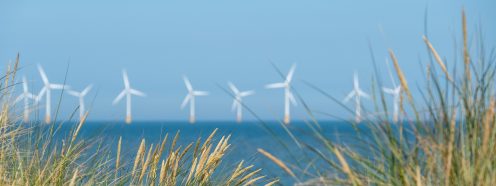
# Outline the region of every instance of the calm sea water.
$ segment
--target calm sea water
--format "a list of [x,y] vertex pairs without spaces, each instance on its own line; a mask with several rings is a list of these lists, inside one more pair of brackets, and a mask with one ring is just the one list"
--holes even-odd
[[[87,122],[81,130],[80,139],[100,138],[115,151],[119,137],[122,136],[122,150],[124,157],[129,156],[134,156],[138,148],[141,139],[145,138],[147,145],[160,143],[166,133],[173,135],[179,131],[180,133],[178,144],[184,146],[195,141],[199,137],[206,139],[211,132],[217,129],[219,129],[215,138],[217,142],[223,135],[232,135],[230,142],[232,145],[229,152],[223,162],[221,168],[227,170],[232,168],[239,160],[244,160],[258,168],[262,168],[262,173],[270,177],[279,177],[284,185],[290,185],[295,181],[272,162],[258,153],[257,149],[262,148],[291,165],[308,169],[299,171],[297,167],[292,167],[295,173],[301,175],[305,172],[312,174],[316,174],[315,170],[320,169],[325,170],[329,166],[322,162],[315,154],[308,150],[307,146],[318,148],[323,147],[321,141],[317,139],[315,134],[310,128],[308,123],[302,122],[294,122],[289,125],[284,125],[277,122],[270,122],[266,123],[258,122],[248,122],[240,123],[220,121],[210,121],[208,122],[199,122],[195,124],[190,124],[186,122],[135,122],[131,124],[118,123],[114,122]],[[319,126],[311,125],[327,138],[335,142],[350,142],[353,138],[355,132],[351,124],[344,122],[323,121],[319,122]],[[62,136],[67,135],[73,124],[69,123],[65,123],[59,132]],[[306,167],[307,163],[312,162],[314,166]]]

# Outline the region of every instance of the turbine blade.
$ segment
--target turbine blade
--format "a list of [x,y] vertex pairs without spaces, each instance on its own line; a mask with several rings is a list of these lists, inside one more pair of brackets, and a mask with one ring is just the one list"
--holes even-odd
[[22,79],[23,83],[23,89],[24,93],[27,93],[28,91],[28,86],[27,81],[25,76],[24,75]]
[[237,107],[238,105],[239,107],[238,102],[235,98],[233,101],[231,110],[234,111],[235,111],[235,110]]
[[256,92],[249,90],[251,91],[245,91],[240,93],[240,96],[243,97],[249,96],[254,94]]
[[88,85],[81,93],[82,96],[84,96],[88,94],[89,92],[89,90],[90,92],[93,86],[92,84]]
[[359,81],[357,72],[355,70],[354,75],[354,86],[355,90],[358,90],[359,88]]
[[361,96],[365,98],[370,98],[370,96],[366,93],[361,90],[358,91],[359,96]]
[[388,94],[393,94],[396,92],[392,89],[388,88],[383,88],[383,91]]
[[395,85],[396,87],[396,82],[393,77],[393,76],[389,63],[387,56],[386,59],[386,64],[389,76],[394,87]]
[[237,95],[241,92],[236,88],[238,87],[234,86],[231,82],[228,82],[228,84],[230,88],[236,96]]
[[131,94],[143,97],[146,97],[146,94],[138,90],[132,89],[130,91]]
[[116,104],[126,95],[127,91],[125,90],[123,90],[114,100],[112,104],[115,105]]
[[76,97],[80,97],[81,95],[81,93],[71,90],[68,90],[67,92],[68,94]]
[[49,82],[46,74],[44,70],[41,65],[38,64],[38,70],[42,79],[42,81],[43,81],[45,85],[49,84]]
[[402,88],[403,87],[399,86],[395,89],[395,93],[398,94],[400,94],[402,90]]
[[209,95],[209,92],[205,91],[193,91],[193,95],[196,96],[204,96]]
[[189,94],[188,94],[183,101],[180,108],[183,109],[184,109],[184,108],[188,103],[191,99],[191,95]]
[[38,98],[36,96],[31,93],[27,93],[25,96],[30,99],[36,100]]
[[24,94],[19,95],[16,99],[15,99],[13,103],[15,104],[19,102],[20,101],[25,98],[26,95]]
[[293,105],[297,106],[297,102],[293,94],[290,92],[288,96],[289,96],[289,99]]
[[38,99],[39,98],[43,97],[47,90],[47,87],[43,87],[40,91],[38,95]]
[[126,89],[130,89],[130,84],[127,72],[125,69],[121,72],[123,73],[123,78],[124,84]]
[[352,98],[353,98],[354,95],[355,97],[355,91],[350,92],[348,95],[347,95],[343,101],[346,102],[347,102]]
[[188,91],[191,91],[189,92],[193,91],[193,88],[190,81],[189,80],[186,76],[183,76],[183,79],[186,87]]
[[292,77],[293,77],[296,66],[294,63],[291,67],[290,71],[289,71],[287,76],[286,78],[286,82],[288,82],[288,83],[292,81]]
[[286,85],[286,83],[272,83],[274,84],[269,84],[265,86],[266,88],[271,89],[280,88],[284,88]]
[[49,88],[52,89],[70,89],[70,86],[66,85],[58,84],[49,84]]

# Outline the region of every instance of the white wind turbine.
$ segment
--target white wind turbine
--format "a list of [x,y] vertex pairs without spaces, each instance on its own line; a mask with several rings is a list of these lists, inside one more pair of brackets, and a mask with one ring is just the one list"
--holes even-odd
[[354,97],[355,99],[355,112],[356,116],[355,120],[358,124],[361,120],[361,97],[367,98],[371,97],[369,95],[364,92],[360,89],[359,84],[358,74],[355,71],[354,76],[354,88],[347,96],[344,100],[344,102],[347,102]]
[[209,94],[208,92],[204,91],[195,91],[192,86],[189,80],[186,76],[183,77],[185,85],[188,91],[188,93],[181,105],[181,109],[183,109],[189,102],[190,106],[190,113],[189,122],[191,123],[195,123],[196,120],[195,115],[195,97],[198,96],[205,96]]
[[27,81],[25,75],[22,79],[23,85],[23,93],[16,98],[14,102],[14,104],[22,100],[24,101],[24,114],[23,118],[24,122],[28,122],[29,118],[29,101],[30,99],[35,101],[36,103],[38,100],[37,96],[28,91],[28,86]]
[[131,99],[132,95],[141,96],[139,97],[144,97],[147,95],[146,94],[140,91],[131,88],[130,84],[126,70],[123,70],[123,76],[124,86],[125,86],[121,93],[114,99],[113,104],[114,105],[116,104],[126,96],[126,116],[125,121],[128,125],[129,124],[132,122],[131,111]]
[[295,69],[296,66],[293,64],[291,68],[286,77],[285,81],[280,83],[275,83],[267,85],[266,84],[266,88],[272,89],[277,88],[284,88],[285,92],[284,98],[285,102],[284,122],[285,124],[289,124],[290,122],[290,102],[294,105],[296,106],[297,104],[293,94],[292,95],[291,88],[290,84],[292,80],[292,79]]
[[46,74],[42,67],[39,64],[38,67],[39,72],[44,84],[44,86],[37,97],[39,98],[37,99],[41,99],[41,97],[45,96],[46,100],[45,104],[46,108],[45,113],[45,121],[46,123],[50,123],[51,119],[51,90],[61,90],[67,88],[69,88],[70,87],[62,84],[54,84],[50,83]]
[[228,82],[228,84],[234,95],[235,96],[233,101],[232,108],[233,111],[236,111],[237,121],[239,123],[241,123],[242,119],[242,106],[243,108],[242,102],[242,98],[251,95],[252,95],[256,92],[249,90],[251,91],[242,91],[244,92],[239,91],[239,89],[230,82]]
[[79,92],[72,90],[68,90],[68,94],[69,94],[73,96],[78,98],[79,100],[79,104],[80,120],[83,120],[83,118],[85,114],[85,105],[84,98],[89,92],[92,88],[92,85],[88,85],[83,91]]
[[401,101],[401,97],[402,89],[401,85],[396,85],[396,83],[392,75],[392,73],[389,66],[388,60],[386,58],[386,63],[388,70],[389,75],[393,85],[393,88],[383,88],[383,90],[384,92],[393,96],[393,122],[398,122],[399,118],[399,106]]

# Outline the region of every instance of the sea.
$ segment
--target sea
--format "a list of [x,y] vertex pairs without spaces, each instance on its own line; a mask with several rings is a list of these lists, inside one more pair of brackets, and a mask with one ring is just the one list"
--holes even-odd
[[[218,129],[213,142],[218,142],[222,136],[232,135],[229,141],[231,145],[219,168],[221,173],[233,170],[239,161],[244,160],[246,165],[254,165],[254,169],[262,169],[260,173],[270,178],[279,178],[282,185],[290,185],[320,176],[330,170],[330,165],[317,155],[315,149],[332,160],[332,154],[326,148],[322,139],[318,137],[317,133],[333,143],[352,143],[356,138],[356,127],[349,122],[339,121],[323,121],[313,122],[297,121],[288,125],[275,121],[248,121],[240,123],[225,121],[216,121],[198,122],[194,124],[180,121],[137,121],[129,124],[107,121],[94,121],[85,123],[81,129],[78,139],[86,140],[97,139],[110,149],[116,151],[119,137],[122,137],[122,157],[131,157],[135,155],[139,146],[141,139],[145,139],[148,148],[150,144],[159,144],[166,134],[169,133],[169,143],[174,135],[179,132],[178,144],[184,147],[188,144],[195,142],[199,138],[206,139],[214,130]],[[298,179],[293,178],[279,167],[275,163],[259,153],[257,149],[263,149],[286,163],[293,172],[298,175]],[[62,126],[57,132],[59,137],[66,138],[76,123],[66,122],[58,124]]]

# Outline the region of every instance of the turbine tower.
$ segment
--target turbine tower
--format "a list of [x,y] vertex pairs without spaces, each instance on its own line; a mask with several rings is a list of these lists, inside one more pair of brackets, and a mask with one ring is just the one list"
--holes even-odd
[[41,97],[45,96],[46,100],[45,107],[46,105],[45,116],[45,121],[46,123],[50,123],[51,121],[51,90],[61,90],[65,88],[69,88],[70,87],[62,84],[52,84],[50,83],[46,74],[44,70],[41,66],[42,65],[38,65],[38,68],[39,72],[44,84],[44,86],[40,92],[38,96],[39,99],[41,99]]
[[396,83],[392,75],[392,73],[389,67],[389,64],[387,58],[386,60],[386,64],[388,68],[388,72],[392,83],[393,84],[393,88],[383,88],[383,90],[384,92],[393,96],[393,122],[396,123],[398,122],[399,118],[399,106],[401,101],[401,97],[402,89],[401,85],[396,85]]
[[364,92],[360,89],[359,84],[358,74],[355,71],[354,76],[354,88],[347,96],[344,100],[344,102],[347,102],[354,97],[355,99],[355,112],[356,116],[355,120],[358,124],[361,120],[361,97],[367,98],[371,97],[369,95]]
[[297,103],[291,91],[291,87],[290,85],[295,69],[296,66],[293,64],[291,68],[286,77],[285,81],[280,83],[275,83],[267,85],[266,84],[266,88],[272,89],[279,88],[284,88],[285,92],[284,98],[285,104],[284,121],[285,125],[290,123],[290,101],[294,106],[295,104],[296,107]]
[[83,120],[83,118],[85,114],[85,105],[84,98],[89,92],[92,88],[92,85],[88,85],[82,92],[78,92],[73,90],[68,90],[68,94],[72,95],[73,96],[78,98],[79,100],[79,104],[80,120]]
[[38,97],[30,92],[29,93],[27,81],[25,75],[22,79],[23,85],[23,93],[20,95],[15,99],[14,104],[15,104],[22,100],[24,101],[24,113],[23,120],[25,123],[29,121],[29,100],[31,99],[37,102],[38,98],[36,98]]
[[242,91],[244,92],[239,91],[239,89],[230,82],[227,83],[234,94],[234,96],[235,96],[233,101],[232,108],[233,111],[236,111],[236,119],[238,123],[241,123],[242,119],[242,106],[243,108],[242,102],[242,98],[251,95],[252,95],[256,92],[249,90],[251,91]]
[[189,102],[190,108],[190,112],[189,121],[191,124],[195,123],[196,120],[195,115],[195,97],[198,96],[205,96],[209,94],[208,92],[204,91],[195,91],[192,86],[189,80],[186,76],[183,77],[185,85],[188,91],[188,93],[181,105],[181,109],[183,109]]
[[147,95],[146,94],[138,90],[134,89],[131,88],[130,84],[126,70],[123,70],[123,74],[124,88],[118,96],[114,99],[113,104],[114,105],[115,105],[120,102],[125,95],[126,97],[126,116],[125,121],[128,125],[129,124],[132,122],[131,107],[131,99],[132,95],[141,96],[139,97],[144,97]]

